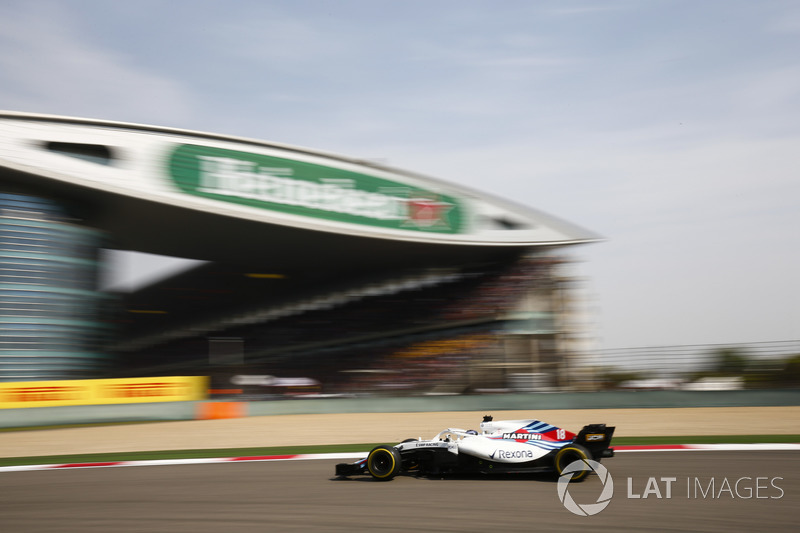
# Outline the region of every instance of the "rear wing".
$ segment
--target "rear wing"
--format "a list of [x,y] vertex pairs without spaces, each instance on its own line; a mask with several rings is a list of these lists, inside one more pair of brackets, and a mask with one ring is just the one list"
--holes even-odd
[[615,430],[615,426],[607,426],[604,424],[591,424],[583,427],[576,437],[574,442],[581,445],[591,452],[593,459],[598,460],[602,458],[614,456],[614,449],[609,447]]

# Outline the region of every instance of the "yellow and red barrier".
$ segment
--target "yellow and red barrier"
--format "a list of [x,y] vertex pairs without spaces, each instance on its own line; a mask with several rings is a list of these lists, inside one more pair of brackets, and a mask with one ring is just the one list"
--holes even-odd
[[154,402],[194,401],[208,399],[208,378],[197,376],[173,376],[171,377],[136,378],[23,382],[0,383],[0,409],[13,408],[88,405],[119,404]]

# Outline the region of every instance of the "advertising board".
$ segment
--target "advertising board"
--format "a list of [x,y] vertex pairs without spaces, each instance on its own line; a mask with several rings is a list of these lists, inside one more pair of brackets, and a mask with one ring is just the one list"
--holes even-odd
[[208,381],[206,377],[190,376],[167,377],[82,380],[73,380],[0,383],[0,409],[16,408],[85,405],[120,404],[151,402],[194,401],[207,399]]

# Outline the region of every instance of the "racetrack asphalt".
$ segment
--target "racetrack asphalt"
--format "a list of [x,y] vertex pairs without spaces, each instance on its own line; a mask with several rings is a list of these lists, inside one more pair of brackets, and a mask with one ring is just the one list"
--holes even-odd
[[[576,516],[560,503],[556,483],[550,476],[528,476],[513,478],[466,478],[424,479],[402,476],[388,482],[376,482],[367,477],[339,479],[333,475],[335,461],[325,460],[54,470],[3,473],[0,488],[0,514],[3,531],[131,532],[148,531],[188,532],[379,531],[519,531],[523,530],[594,531],[794,531],[800,517],[800,454],[795,451],[686,451],[626,453],[604,461],[614,483],[614,495],[607,507],[595,516]],[[571,484],[567,493],[579,504],[595,503],[603,488],[598,476],[590,476],[585,483]]]

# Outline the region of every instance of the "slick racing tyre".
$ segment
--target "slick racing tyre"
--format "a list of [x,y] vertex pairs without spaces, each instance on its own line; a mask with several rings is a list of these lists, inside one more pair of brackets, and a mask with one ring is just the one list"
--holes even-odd
[[[592,456],[587,449],[580,445],[576,444],[570,444],[560,449],[555,455],[554,462],[555,471],[559,477],[567,467],[569,465],[575,461],[585,461],[590,460]],[[584,480],[592,470],[587,463],[586,469],[573,472],[571,481],[575,482]]]
[[367,458],[367,469],[374,479],[383,481],[387,481],[391,479],[400,471],[401,465],[401,457],[399,451],[391,446],[385,446],[381,445],[374,448],[369,454]]

